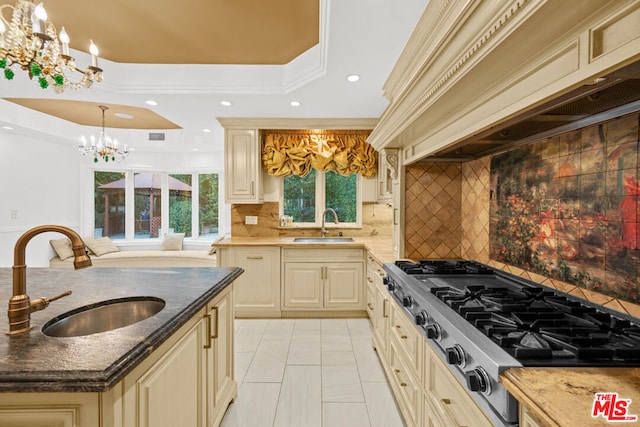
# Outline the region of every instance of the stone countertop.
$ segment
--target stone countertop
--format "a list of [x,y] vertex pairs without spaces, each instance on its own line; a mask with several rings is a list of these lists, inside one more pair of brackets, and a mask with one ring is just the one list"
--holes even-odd
[[270,246],[312,248],[337,247],[356,248],[363,248],[368,250],[379,263],[394,262],[397,258],[393,255],[391,239],[387,238],[365,237],[352,237],[354,241],[337,243],[327,242],[315,242],[311,243],[305,242],[294,242],[294,237],[233,237],[220,240],[211,245],[215,247],[246,246]]
[[501,374],[500,381],[515,398],[529,409],[530,413],[544,426],[605,426],[607,422],[602,416],[595,418],[591,416],[595,393],[602,392],[618,393],[618,399],[631,399],[631,403],[628,407],[628,415],[636,415],[640,425],[640,368],[511,368]]
[[[73,294],[53,302],[45,309],[31,313],[31,331],[15,336],[6,335],[9,329],[6,312],[0,319],[0,392],[96,392],[110,389],[172,334],[176,331],[244,271],[239,268],[91,268],[79,270],[33,268],[27,270],[27,292],[32,300],[39,297],[51,297],[71,289]],[[63,338],[46,336],[40,330],[47,321],[72,309],[101,301],[130,296],[151,296],[163,299],[166,303],[165,308],[157,314],[137,323],[111,331],[86,336]],[[0,272],[0,299],[7,304],[12,294],[12,269],[2,268]]]

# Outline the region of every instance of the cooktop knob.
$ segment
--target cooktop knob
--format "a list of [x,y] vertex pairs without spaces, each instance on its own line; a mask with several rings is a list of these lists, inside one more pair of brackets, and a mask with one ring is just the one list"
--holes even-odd
[[491,388],[490,381],[489,377],[487,373],[481,366],[471,371],[467,371],[465,374],[469,390],[483,393],[483,394],[487,395],[491,393]]
[[383,276],[383,283],[384,285],[388,285],[390,282],[390,281],[389,277],[385,276],[384,278]]
[[422,311],[415,315],[415,323],[420,326],[422,326],[426,325],[428,318],[428,314],[425,312],[427,311],[422,310]]
[[441,337],[441,329],[438,323],[433,323],[431,324],[426,326],[426,329],[427,337],[431,339],[439,340]]
[[395,288],[396,287],[394,281],[385,277],[386,280],[387,278],[387,282],[386,284],[389,291],[393,291]]
[[464,367],[466,363],[465,355],[464,351],[460,345],[456,344],[454,347],[450,347],[445,349],[446,357],[448,363],[452,365],[457,365],[461,367]]
[[413,299],[411,295],[407,295],[403,297],[403,304],[405,307],[409,307],[413,306]]

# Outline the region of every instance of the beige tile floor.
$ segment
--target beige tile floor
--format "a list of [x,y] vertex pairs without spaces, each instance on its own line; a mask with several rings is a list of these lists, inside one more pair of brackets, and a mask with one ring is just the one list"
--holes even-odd
[[371,345],[371,332],[369,319],[286,319],[252,320],[235,320],[235,369],[239,392],[235,402],[230,405],[222,422],[222,427],[286,426],[299,427],[404,427],[403,422],[376,354]]

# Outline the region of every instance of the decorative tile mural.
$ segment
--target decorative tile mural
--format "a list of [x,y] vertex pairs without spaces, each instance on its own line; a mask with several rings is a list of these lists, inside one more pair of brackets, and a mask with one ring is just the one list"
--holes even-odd
[[584,289],[635,303],[640,302],[640,286],[638,282],[640,247],[640,235],[638,224],[640,219],[638,163],[638,113],[614,120],[567,133],[498,155],[491,159],[490,172],[490,216],[489,255],[492,260],[516,266],[531,272],[579,286]]

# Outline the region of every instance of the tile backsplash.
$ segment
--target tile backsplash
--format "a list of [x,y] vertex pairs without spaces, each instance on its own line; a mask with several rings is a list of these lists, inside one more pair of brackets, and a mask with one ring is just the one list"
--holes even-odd
[[[231,235],[235,237],[289,237],[320,236],[320,228],[279,227],[279,204],[275,202],[266,202],[262,204],[233,204],[231,210]],[[393,209],[385,204],[369,203],[363,203],[362,212],[362,228],[331,228],[333,224],[329,224],[329,236],[337,236],[339,232],[343,232],[345,236],[355,237],[362,236],[373,236],[391,239],[391,225]],[[258,225],[246,225],[245,216],[258,216]]]
[[[443,163],[418,163],[406,167],[406,193],[405,256],[409,258],[464,258],[477,260],[640,318],[638,273],[640,266],[638,259],[640,243],[637,232],[640,216],[637,202],[638,190],[638,113],[537,142],[500,155],[459,164]],[[447,207],[448,215],[441,214],[443,202]],[[445,236],[450,242],[443,246]]]

